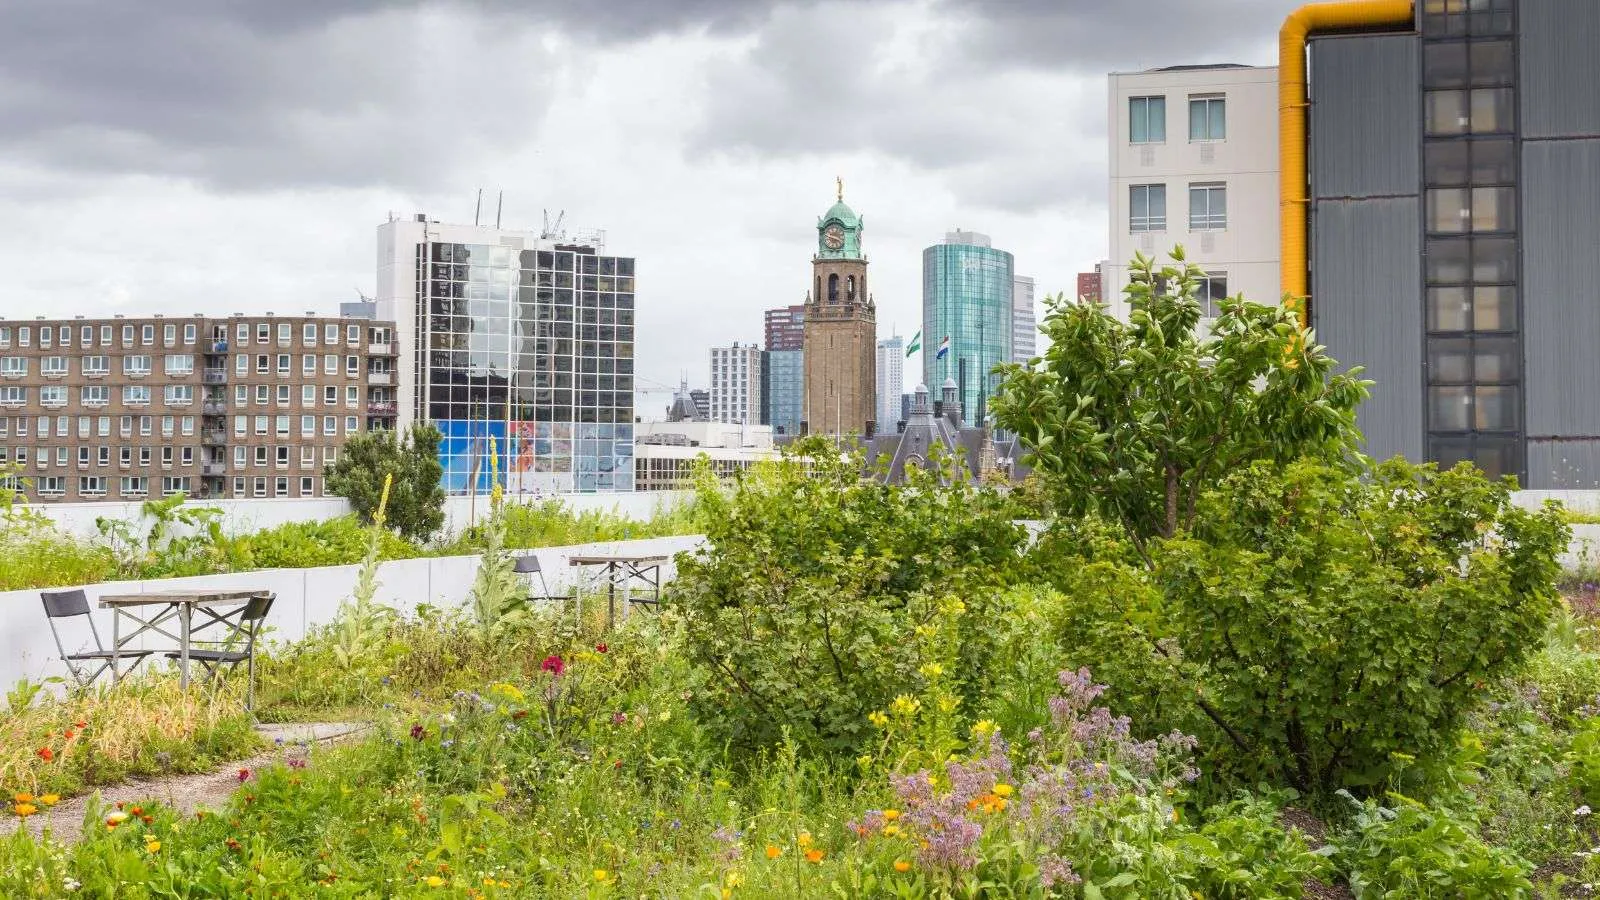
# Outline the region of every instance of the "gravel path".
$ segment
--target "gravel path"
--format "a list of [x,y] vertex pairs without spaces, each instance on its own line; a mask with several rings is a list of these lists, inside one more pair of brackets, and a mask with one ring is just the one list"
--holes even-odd
[[[200,808],[219,808],[239,785],[238,769],[252,769],[286,760],[307,757],[312,746],[326,746],[357,736],[369,727],[362,723],[301,723],[282,725],[260,725],[257,729],[264,739],[275,744],[271,750],[246,759],[233,762],[217,772],[193,775],[180,775],[148,780],[134,780],[97,788],[106,805],[122,801],[158,801],[186,815]],[[0,836],[10,835],[23,820],[36,837],[47,827],[54,838],[69,843],[77,840],[81,832],[87,803],[93,795],[93,791],[86,795],[68,799],[25,820],[8,817],[0,820]]]

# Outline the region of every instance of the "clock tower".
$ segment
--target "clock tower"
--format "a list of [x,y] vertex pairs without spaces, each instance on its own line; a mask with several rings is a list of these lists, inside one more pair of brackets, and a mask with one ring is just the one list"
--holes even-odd
[[802,415],[808,432],[833,436],[867,434],[875,427],[876,371],[875,304],[867,286],[868,262],[860,247],[864,221],[842,200],[842,181],[838,183],[837,202],[817,221],[817,248],[813,257],[813,283],[806,300],[804,330],[804,404]]

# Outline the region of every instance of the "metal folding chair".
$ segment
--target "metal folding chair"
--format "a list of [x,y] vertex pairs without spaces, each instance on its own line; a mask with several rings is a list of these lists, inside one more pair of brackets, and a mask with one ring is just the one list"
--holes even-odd
[[[40,593],[43,605],[60,657],[79,687],[88,687],[103,673],[110,669],[114,682],[125,674],[118,669],[123,660],[131,661],[127,671],[132,671],[140,661],[154,652],[147,650],[122,650],[115,652],[105,649],[99,636],[84,590],[77,589],[69,591]],[[87,621],[94,643],[94,649],[70,653],[65,651],[57,625],[57,620],[81,617]]]
[[[254,662],[256,643],[264,621],[275,600],[275,594],[266,592],[251,598],[243,605],[221,613],[207,607],[197,607],[196,612],[208,616],[208,621],[193,627],[191,634],[215,625],[221,625],[229,630],[232,635],[244,635],[244,649],[235,649],[231,641],[225,640],[211,642],[219,645],[213,648],[190,648],[189,659],[203,666],[214,681],[221,676],[223,667],[231,669],[244,662],[247,666],[247,694],[245,708],[253,711],[253,694],[255,677]],[[180,651],[169,651],[164,654],[169,659],[182,659]]]
[[[570,602],[575,600],[575,595],[570,594],[562,595],[552,594],[544,575],[539,559],[534,553],[515,557],[514,570],[517,574],[528,576],[527,580],[530,593],[526,598],[529,603],[540,602]],[[536,577],[541,593],[533,593],[533,582]]]

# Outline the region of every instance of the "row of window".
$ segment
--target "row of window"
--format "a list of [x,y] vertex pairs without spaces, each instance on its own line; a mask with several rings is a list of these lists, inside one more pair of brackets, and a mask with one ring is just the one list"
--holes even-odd
[[[36,447],[18,446],[15,450],[0,444],[0,466],[14,460],[18,466],[26,466],[31,460],[37,470],[51,469],[52,457],[56,468],[70,468],[74,456],[78,468],[111,466],[114,449],[119,468],[150,468],[158,457],[160,468],[191,467],[196,463],[195,447],[162,446],[158,448],[119,446]],[[233,469],[246,469],[253,462],[255,467],[274,465],[280,469],[290,468],[293,447],[286,445],[252,447],[238,446],[233,448]],[[302,469],[319,469],[316,447],[301,446],[298,456],[298,467]],[[338,460],[338,447],[323,447],[321,468],[334,463]],[[207,462],[223,463],[225,458],[217,457]],[[153,452],[159,448],[159,457]]]
[[[268,354],[255,355],[254,373],[263,375],[275,373],[280,377],[289,377],[292,373],[292,354],[277,354],[275,360]],[[326,354],[321,357],[323,375],[338,376],[340,358],[338,354]],[[361,376],[361,356],[349,355],[344,358],[344,376],[353,378]],[[318,369],[318,356],[314,354],[301,355],[300,371],[303,376],[314,376]],[[235,358],[235,374],[243,376],[250,374],[250,354],[237,354]],[[370,372],[386,372],[391,370],[391,362],[385,359],[373,359]]]
[[[1222,141],[1226,139],[1226,95],[1209,93],[1188,95],[1189,127],[1189,141],[1194,142]],[[1135,96],[1129,99],[1129,142],[1135,144],[1158,144],[1166,142],[1166,96]]]
[[[327,323],[321,327],[323,345],[332,346],[340,343],[341,324]],[[313,322],[305,322],[302,327],[301,343],[305,346],[316,346],[318,342],[319,325]],[[272,344],[273,323],[256,323],[254,327],[255,344]],[[289,323],[276,323],[276,340],[279,345],[289,345],[293,339],[293,325]],[[250,343],[252,328],[251,323],[241,322],[235,327],[235,343],[241,346]],[[362,325],[348,324],[343,327],[345,343],[351,345],[359,344],[362,336]],[[373,328],[369,339],[374,343],[388,343],[390,338],[389,328]],[[218,327],[212,337],[218,341],[226,340],[226,329]]]
[[[33,480],[36,492],[42,498],[57,498],[65,496],[69,482],[66,476],[43,476]],[[107,496],[109,479],[105,476],[78,476],[76,484],[78,496],[88,498]],[[141,498],[149,496],[151,479],[144,476],[123,476],[119,482],[119,496],[126,498]],[[167,496],[179,493],[189,493],[191,479],[186,476],[172,476],[159,479],[161,496]]]
[[[1223,230],[1227,229],[1227,189],[1224,183],[1190,183],[1189,188],[1189,231]],[[1134,232],[1166,231],[1167,227],[1167,186],[1163,184],[1130,185],[1129,231]]]
[[[274,399],[277,406],[290,406],[292,385],[284,384],[272,385],[258,384],[253,386],[254,404],[260,406],[265,406]],[[318,384],[302,384],[300,388],[300,403],[304,408],[317,406]],[[233,403],[240,407],[251,404],[252,385],[235,385]],[[344,389],[344,405],[349,408],[357,408],[360,404],[361,386],[347,385]],[[321,392],[323,405],[334,406],[339,404],[339,385],[322,385]],[[371,398],[376,402],[381,402],[382,395]],[[221,402],[223,397],[217,396],[216,401]]]
[[[195,362],[194,354],[166,354],[163,359],[163,370],[166,375],[179,377],[193,374]],[[67,377],[70,373],[72,357],[58,355],[41,358],[40,374],[46,378]],[[7,356],[0,358],[0,378],[20,378],[29,375],[31,357]],[[122,373],[130,377],[143,377],[152,372],[152,356],[141,354],[122,356]],[[102,377],[111,373],[110,357],[103,355],[78,357],[81,373],[86,377]]]
[[[38,387],[37,401],[40,406],[51,408],[64,407],[69,403],[69,388],[63,385],[47,385]],[[108,406],[112,397],[109,385],[87,385],[79,388],[79,403],[87,408]],[[190,385],[163,385],[162,390],[163,405],[171,407],[191,406],[194,400],[194,387]],[[147,385],[125,385],[120,388],[122,405],[137,407],[150,405],[152,400],[152,387]],[[0,407],[21,407],[28,403],[30,387],[14,385],[0,385]]]
[[[92,436],[108,437],[112,430],[112,416],[42,416],[0,417],[0,437],[8,437],[14,428],[17,437],[27,437],[31,432],[42,438],[50,435],[53,422],[56,437],[68,437],[73,433],[72,426],[76,419],[76,434],[80,439]],[[158,423],[161,436],[170,438],[178,434],[189,436],[195,433],[195,416],[176,416],[124,415],[117,418],[117,433],[123,437],[132,437],[136,430],[140,436],[151,436]]]
[[[257,415],[253,417],[253,434],[267,436],[270,420],[273,434],[280,436],[289,436],[292,416],[286,415],[268,416]],[[317,433],[317,415],[301,415],[299,432],[302,437],[314,437]],[[340,434],[338,416],[323,416],[321,433],[325,436],[336,436]],[[235,415],[233,432],[237,437],[251,433],[251,416]],[[361,431],[359,416],[346,416],[343,420],[343,434],[350,435]]]
[[[45,349],[54,346],[68,347],[73,345],[74,325],[51,326],[42,324],[37,330],[38,346]],[[121,325],[121,342],[124,347],[134,346],[136,335],[139,343],[147,347],[155,344],[156,329],[154,324],[134,325]],[[34,332],[32,326],[20,326],[0,325],[0,348],[11,347],[14,327],[17,345],[21,347],[32,347]],[[94,344],[96,326],[84,325],[78,327],[78,345],[87,348]],[[164,346],[176,346],[178,341],[177,323],[166,323],[162,330],[162,342]],[[100,347],[109,347],[113,344],[114,325],[100,325],[98,329]],[[182,329],[182,344],[189,345],[196,344],[196,324],[187,322]]]

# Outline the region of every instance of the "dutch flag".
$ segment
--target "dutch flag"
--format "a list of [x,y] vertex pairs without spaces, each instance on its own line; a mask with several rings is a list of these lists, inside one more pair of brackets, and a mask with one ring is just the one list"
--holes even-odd
[[946,357],[950,349],[950,338],[946,335],[942,340],[936,353],[936,359],[941,360]]

